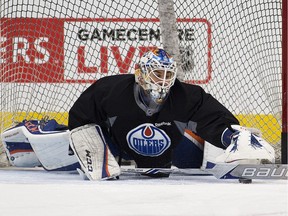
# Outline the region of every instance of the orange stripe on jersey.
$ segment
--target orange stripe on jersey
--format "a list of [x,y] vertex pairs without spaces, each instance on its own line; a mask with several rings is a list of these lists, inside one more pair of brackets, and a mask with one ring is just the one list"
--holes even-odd
[[204,145],[204,141],[205,142],[203,138],[202,140],[202,138],[198,136],[190,130],[186,129],[185,132],[186,133],[196,140],[198,143]]

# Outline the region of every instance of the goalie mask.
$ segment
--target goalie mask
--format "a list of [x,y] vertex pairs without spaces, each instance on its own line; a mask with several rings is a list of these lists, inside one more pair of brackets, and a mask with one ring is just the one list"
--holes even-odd
[[151,98],[154,102],[158,103],[162,103],[166,97],[170,89],[173,85],[176,79],[176,75],[177,71],[176,63],[173,59],[167,52],[160,48],[157,48],[144,54],[141,58],[139,62],[135,71],[135,75],[136,83],[138,83]]

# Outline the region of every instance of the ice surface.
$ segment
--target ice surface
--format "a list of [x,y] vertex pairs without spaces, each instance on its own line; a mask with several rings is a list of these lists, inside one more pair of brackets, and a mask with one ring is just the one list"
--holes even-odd
[[204,215],[211,216],[215,215],[244,216],[277,216],[288,215],[288,185],[286,180],[253,180],[253,184],[241,184],[236,180],[218,180],[211,176],[173,176],[163,179],[152,179],[147,177],[125,174],[118,180],[99,181],[95,182],[82,180],[78,174],[74,173],[57,173],[47,172],[41,169],[27,169],[23,170],[17,169],[0,169],[0,216],[153,216],[193,216]]

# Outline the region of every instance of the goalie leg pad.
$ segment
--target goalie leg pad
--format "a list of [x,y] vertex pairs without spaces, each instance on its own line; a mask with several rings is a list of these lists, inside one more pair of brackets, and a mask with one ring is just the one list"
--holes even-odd
[[90,180],[101,180],[113,178],[120,175],[121,171],[119,166],[113,155],[111,153],[106,142],[101,129],[98,125],[94,124],[89,124],[73,129],[71,132],[71,146],[81,165],[81,167],[84,172]]
[[206,169],[212,168],[216,163],[219,163],[219,161],[216,161],[216,158],[221,155],[224,154],[225,151],[221,148],[217,147],[206,141],[205,140],[204,149],[203,161],[202,164],[201,169],[205,170]]
[[3,132],[2,136],[2,140],[4,148],[8,158],[11,165],[17,167],[31,167],[40,166],[41,164],[32,148],[32,147],[25,133],[25,127],[20,125],[13,128],[7,130]]
[[22,167],[33,167],[42,165],[47,171],[71,171],[76,170],[76,168],[80,167],[76,156],[72,156],[68,155],[69,139],[69,131],[67,130],[56,131],[54,126],[52,129],[50,122],[57,124],[56,120],[47,120],[47,125],[51,127],[45,127],[45,132],[40,125],[40,121],[36,120],[27,121],[25,120],[14,127],[5,131],[2,135],[2,139],[10,162],[13,166]]
[[44,133],[35,135],[31,134],[26,134],[34,151],[45,170],[50,171],[71,171],[75,170],[80,167],[76,155],[68,155],[69,145],[69,131],[60,131],[55,132],[52,131]]

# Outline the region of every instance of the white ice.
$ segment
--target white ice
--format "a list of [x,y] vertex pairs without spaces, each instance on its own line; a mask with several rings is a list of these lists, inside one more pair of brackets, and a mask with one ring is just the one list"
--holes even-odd
[[119,180],[99,181],[95,182],[82,180],[78,174],[68,174],[47,172],[40,169],[18,170],[12,169],[0,169],[0,216],[153,216],[193,216],[204,215],[211,216],[215,215],[244,216],[277,216],[288,215],[288,185],[286,180],[253,180],[252,184],[241,184],[236,180],[218,180],[211,176],[171,176],[165,179],[153,179],[128,174],[121,176]]

